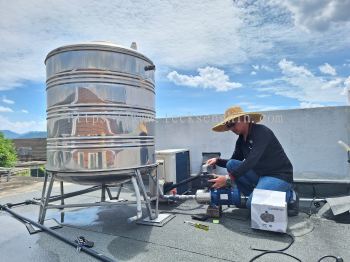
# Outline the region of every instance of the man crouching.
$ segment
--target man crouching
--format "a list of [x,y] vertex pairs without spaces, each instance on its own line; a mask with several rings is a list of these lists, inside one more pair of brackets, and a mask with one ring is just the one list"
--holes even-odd
[[[268,190],[286,192],[286,202],[291,203],[295,194],[293,191],[293,167],[277,138],[269,128],[261,124],[255,124],[262,119],[261,113],[245,113],[239,106],[234,106],[225,111],[224,121],[214,126],[212,130],[218,132],[231,131],[239,136],[231,159],[212,158],[207,161],[207,165],[217,165],[227,169],[228,175],[218,177],[208,181],[214,183],[213,188],[221,188],[226,186],[234,181],[238,188],[248,199],[246,205],[250,210],[253,188]],[[298,203],[288,206],[288,214],[293,215],[298,215]]]

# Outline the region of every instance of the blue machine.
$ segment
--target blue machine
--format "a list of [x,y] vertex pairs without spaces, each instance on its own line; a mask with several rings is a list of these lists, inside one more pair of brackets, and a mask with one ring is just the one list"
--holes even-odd
[[210,205],[212,206],[233,205],[237,207],[243,207],[242,204],[242,197],[240,191],[237,187],[233,187],[235,188],[227,188],[213,189],[215,188],[210,189]]

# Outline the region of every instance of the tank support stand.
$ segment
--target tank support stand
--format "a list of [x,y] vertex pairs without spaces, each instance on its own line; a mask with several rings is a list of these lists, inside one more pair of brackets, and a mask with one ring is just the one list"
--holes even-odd
[[[38,222],[42,225],[45,220],[47,209],[60,209],[61,211],[66,208],[101,206],[123,205],[136,204],[137,208],[137,212],[136,216],[128,218],[128,222],[138,221],[136,223],[143,224],[161,226],[170,220],[173,216],[169,214],[159,214],[158,210],[159,196],[158,192],[159,184],[157,169],[156,166],[147,170],[147,174],[149,175],[150,179],[154,183],[158,193],[153,197],[149,197],[142,179],[141,171],[139,169],[135,169],[129,181],[131,181],[136,195],[136,201],[127,201],[119,199],[122,188],[124,183],[129,182],[127,181],[118,185],[117,197],[113,197],[110,188],[117,186],[104,184],[103,185],[95,186],[85,189],[64,194],[64,190],[63,181],[60,181],[60,195],[55,196],[51,196],[52,191],[55,181],[58,180],[56,172],[46,172],[40,201],[37,202],[40,206]],[[65,204],[64,199],[92,192],[97,190],[101,190],[101,202],[89,203]],[[148,217],[142,220],[142,204],[145,204]],[[61,222],[63,222],[64,216],[64,211],[61,214]],[[106,196],[108,195],[109,200],[115,200],[112,202],[106,201]],[[155,201],[155,209],[152,208],[152,201]],[[60,201],[60,204],[50,204],[56,201]]]

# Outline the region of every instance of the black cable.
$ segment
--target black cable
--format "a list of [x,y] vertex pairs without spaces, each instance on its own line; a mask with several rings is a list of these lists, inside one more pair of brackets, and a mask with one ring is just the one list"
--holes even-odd
[[192,177],[190,177],[181,181],[177,183],[173,184],[164,185],[164,190],[163,188],[164,194],[165,194],[171,190],[180,186],[188,183],[192,181],[200,178],[204,178],[206,177],[210,178],[211,175],[210,174],[206,174],[199,172],[201,173],[199,173]]
[[343,262],[343,259],[341,257],[337,256],[329,255],[327,255],[322,257],[316,262],[319,262],[323,260],[325,258],[335,258],[336,260],[334,261],[339,262]]
[[263,256],[267,254],[278,254],[285,255],[291,257],[300,262],[302,262],[300,259],[294,256],[284,252],[285,251],[290,248],[290,247],[295,241],[295,237],[292,235],[288,233],[284,233],[291,238],[291,242],[285,247],[281,249],[275,250],[260,249],[254,248],[251,247],[252,250],[259,251],[260,251],[264,252],[252,258],[249,262],[256,260],[258,258]]
[[291,242],[284,248],[276,250],[272,250],[262,249],[252,248],[251,246],[251,249],[256,251],[271,252],[282,252],[288,249],[295,241],[295,237],[292,235],[288,233],[285,233],[285,235],[289,236],[291,238]]
[[290,254],[279,251],[267,251],[262,253],[258,255],[257,255],[250,260],[248,261],[250,262],[254,261],[260,257],[261,257],[267,254],[279,254],[291,257],[300,262],[301,262],[303,261],[298,258]]
[[[5,205],[0,205],[0,210],[3,210],[7,212],[20,221],[29,223],[39,228],[50,235],[76,248],[80,245],[76,243],[75,242],[68,239],[55,232],[55,231],[45,226],[40,224],[20,215],[17,213],[13,211]],[[93,257],[101,261],[106,262],[116,262],[116,260],[114,260],[92,249],[83,246],[82,245],[81,250]],[[13,204],[12,206],[16,205],[17,204]]]

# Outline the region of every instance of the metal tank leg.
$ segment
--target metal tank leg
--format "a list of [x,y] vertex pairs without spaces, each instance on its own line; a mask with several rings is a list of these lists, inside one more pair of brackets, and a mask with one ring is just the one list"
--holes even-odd
[[[50,174],[50,180],[49,185],[47,189],[46,195],[45,197],[46,185],[47,181],[45,181],[43,191],[42,193],[41,206],[39,214],[39,221],[37,221],[41,224],[43,224],[45,219],[47,207],[51,193],[53,185],[55,178],[55,174]],[[47,180],[49,175],[48,173],[46,180]]]
[[43,186],[42,193],[40,201],[40,205],[39,214],[38,221],[39,223],[43,210],[43,201],[46,189],[48,176],[49,175],[48,172],[45,172],[44,177],[44,181]]
[[63,181],[60,181],[60,187],[61,201],[61,205],[64,205],[64,192]]
[[136,177],[134,176],[132,176],[131,179],[131,181],[134,187],[136,197],[137,211],[137,215],[132,217],[128,218],[127,222],[130,223],[139,219],[142,218],[142,208],[141,197],[139,188]]
[[[159,214],[159,207],[158,209],[159,205],[159,181],[158,172],[158,168],[156,168],[155,171],[156,187],[156,203],[155,214],[157,218]],[[150,171],[149,175],[151,179],[152,177],[152,173]]]
[[139,170],[135,170],[135,172],[136,178],[141,189],[141,194],[142,194],[145,201],[145,203],[150,219],[152,219],[152,220],[157,218],[152,210],[151,205],[150,199],[147,195],[147,194],[142,178]]
[[101,202],[105,202],[106,200],[106,189],[107,187],[104,183],[101,188]]
[[118,188],[117,196],[115,197],[114,198],[111,192],[110,187],[106,186],[106,191],[110,200],[119,200],[120,195],[121,193],[122,187],[123,189],[123,184],[120,184],[120,186]]
[[123,187],[123,184],[120,184],[117,194],[116,199],[117,201],[119,199],[121,191]]
[[[64,201],[64,188],[63,181],[60,181],[60,189],[61,201],[61,205],[64,206],[65,202]],[[63,213],[64,208],[63,207],[60,209],[61,211],[61,223],[65,222],[64,221],[64,211]]]
[[[143,181],[140,173],[139,170],[135,170],[136,177],[137,177],[140,184],[141,190],[143,194],[145,201],[145,202],[149,215],[150,216],[142,220],[137,221],[138,224],[142,224],[156,226],[161,227],[171,220],[171,219],[175,217],[175,215],[171,214],[164,214],[166,213],[159,214],[158,209],[159,193],[159,183],[158,174],[156,171],[155,176],[155,182],[153,176],[152,178],[152,173],[148,173],[149,177],[150,175],[150,180],[151,180],[155,183],[156,187],[155,197],[150,198],[147,195]],[[151,208],[151,200],[156,200],[156,204],[154,212]]]

